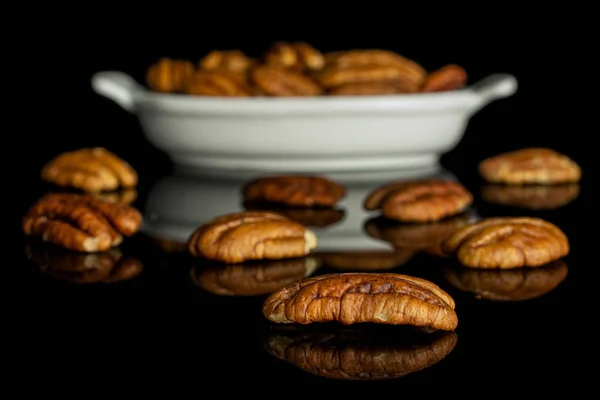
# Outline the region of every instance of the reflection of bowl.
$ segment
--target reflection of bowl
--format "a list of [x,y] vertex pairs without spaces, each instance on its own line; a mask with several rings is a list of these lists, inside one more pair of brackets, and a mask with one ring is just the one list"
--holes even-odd
[[[180,243],[185,242],[197,227],[220,215],[244,210],[243,200],[241,190],[247,180],[219,180],[180,175],[172,175],[157,182],[147,198],[142,231],[151,237],[171,240]],[[308,227],[319,237],[318,249],[332,251],[347,249],[360,250],[383,250],[392,248],[389,244],[370,237],[363,232],[364,221],[371,216],[362,206],[364,198],[373,188],[387,182],[387,179],[374,181],[345,183],[347,193],[337,206],[344,213],[343,219],[325,227]],[[446,179],[457,179],[445,170],[439,170],[435,176],[442,176]],[[410,179],[412,175],[406,172],[396,175]],[[413,178],[429,177],[432,175],[414,175]]]

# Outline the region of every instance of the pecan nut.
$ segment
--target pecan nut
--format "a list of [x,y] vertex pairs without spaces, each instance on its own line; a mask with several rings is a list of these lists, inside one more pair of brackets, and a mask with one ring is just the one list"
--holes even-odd
[[445,253],[451,255],[456,255],[460,263],[465,266],[475,268],[492,268],[507,269],[525,267],[538,267],[554,261],[567,255],[570,248],[568,239],[564,232],[557,226],[543,219],[528,217],[496,217],[494,218],[487,218],[458,229],[443,242],[442,248]]
[[369,251],[363,251],[359,250],[351,251],[329,252],[318,252],[317,255],[322,261],[323,265],[329,267],[342,271],[364,272],[375,271],[384,271],[393,269],[402,266],[412,259],[416,253],[415,249],[403,248],[398,248],[393,250]]
[[489,184],[482,186],[480,193],[482,199],[488,202],[508,206],[536,210],[546,210],[555,209],[566,205],[572,202],[579,196],[580,190],[579,183],[571,183],[569,184],[545,185],[527,185],[523,186],[519,185]]
[[307,207],[330,207],[336,204],[345,194],[345,188],[342,186],[326,178],[314,176],[274,176],[259,178],[250,182],[244,186],[242,192],[245,202],[262,202],[283,204],[288,206]]
[[112,192],[107,192],[91,193],[91,195],[103,201],[113,203],[130,204],[134,203],[137,198],[137,189],[125,189],[121,190]]
[[94,192],[111,191],[121,188],[127,189],[135,187],[139,181],[136,171],[126,162],[111,152],[101,147],[94,148],[86,148],[62,153],[44,165],[41,172],[41,176],[43,180],[61,187],[71,187],[87,192]]
[[324,227],[333,225],[343,220],[345,213],[344,209],[331,207],[319,208],[295,207],[289,207],[263,202],[244,202],[244,207],[246,210],[275,212],[284,216],[307,227]]
[[246,77],[233,72],[222,70],[215,70],[213,71],[198,71],[190,79],[185,87],[184,92],[190,95],[209,96],[242,97],[246,97],[251,95],[251,90],[246,81]]
[[228,265],[195,265],[190,272],[192,280],[196,285],[213,294],[224,296],[253,296],[269,294],[280,288],[312,275],[320,266],[318,259],[309,256],[307,257],[284,260],[276,260],[264,262],[252,262],[244,264]]
[[453,298],[433,282],[415,277],[392,273],[355,273],[348,272],[322,275],[305,279],[283,288],[271,294],[263,303],[263,315],[270,321],[276,323],[291,323],[304,324],[336,321],[344,325],[359,323],[375,323],[391,325],[409,325],[444,330],[455,330],[458,321]]
[[302,225],[290,220],[279,214],[253,211],[246,211],[229,214],[219,217],[201,226],[193,232],[188,241],[188,250],[191,255],[221,262],[234,264],[250,260],[279,259],[302,257],[310,253],[317,245],[316,235]]
[[161,58],[160,60],[149,67],[146,73],[146,81],[150,89],[154,91],[168,93],[175,93],[182,92],[188,81],[194,74],[195,68],[192,62],[187,60],[181,60],[166,58]]
[[444,275],[450,284],[463,291],[473,293],[477,298],[495,301],[524,301],[540,297],[550,292],[559,286],[566,278],[568,274],[568,267],[562,260],[558,260],[537,268],[519,268],[508,270],[486,270],[446,266],[443,270]]
[[473,203],[473,195],[463,186],[457,182],[430,179],[419,181],[404,181],[387,184],[375,189],[366,196],[363,207],[367,210],[375,210],[380,209],[383,216],[393,220],[418,223],[435,222],[447,217],[457,215],[465,211]]
[[267,96],[283,96],[287,97],[296,96],[316,96],[322,94],[322,88],[309,77],[299,72],[283,68],[266,65],[262,65],[252,69],[250,73],[250,79],[260,92]]
[[88,195],[70,194],[50,194],[43,197],[30,207],[23,218],[22,223],[22,229],[25,235],[31,236],[67,249],[82,252],[103,252],[119,245],[122,241],[124,236],[131,236],[139,230],[142,220],[142,214],[130,205],[105,202]]
[[422,92],[435,92],[457,90],[463,88],[467,82],[467,74],[463,67],[453,64],[449,64],[438,69],[430,73],[427,77],[421,89]]
[[375,332],[355,331],[347,332],[341,331],[313,332],[305,329],[300,332],[272,332],[266,339],[265,348],[268,353],[279,359],[286,361],[311,374],[331,379],[361,381],[372,381],[399,378],[435,365],[452,352],[457,342],[457,334],[452,331],[437,331],[429,333],[417,332]]
[[323,68],[325,62],[324,55],[318,50],[306,43],[302,42],[286,43],[288,42],[277,42],[264,54],[264,64],[301,71],[317,71]]
[[515,184],[553,184],[578,182],[581,178],[581,168],[575,161],[560,153],[548,148],[527,148],[503,153],[484,159],[478,166],[480,174],[485,180],[492,183]]
[[255,61],[239,50],[215,50],[210,52],[200,59],[198,66],[200,70],[207,71],[227,71],[240,74],[245,74],[255,63]]

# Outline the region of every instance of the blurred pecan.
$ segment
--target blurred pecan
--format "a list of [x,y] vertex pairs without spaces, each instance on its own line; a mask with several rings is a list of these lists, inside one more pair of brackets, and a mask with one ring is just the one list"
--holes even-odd
[[268,96],[316,96],[322,94],[322,88],[310,78],[301,73],[283,68],[266,65],[262,65],[253,69],[250,73],[250,80],[257,88],[261,92]]
[[68,194],[49,194],[37,201],[27,212],[22,221],[22,228],[24,233],[30,236],[39,237],[42,241],[52,243],[70,250],[85,252],[100,252],[105,251],[120,244],[125,236],[131,236],[139,230],[142,220],[141,213],[129,205],[105,202],[88,195]]
[[252,211],[246,211],[229,214],[219,217],[199,227],[190,237],[188,243],[188,250],[192,256],[201,257],[227,263],[240,263],[248,260],[281,259],[305,256],[317,246],[317,239],[315,234],[301,225],[275,213]]
[[264,57],[265,64],[296,70],[301,72],[306,70],[311,71],[317,71],[323,68],[325,60],[323,54],[318,50],[306,43],[300,42],[291,43],[279,42],[273,45],[266,53]]
[[304,257],[285,260],[276,260],[264,262],[251,262],[243,264],[229,265],[198,265],[193,267],[190,273],[193,282],[200,287],[207,291],[217,295],[230,296],[252,296],[268,294],[280,288],[312,275],[319,267],[318,259],[311,257]]
[[167,58],[163,58],[149,67],[146,74],[146,80],[150,89],[158,92],[173,93],[182,92],[189,79],[193,76],[195,69],[193,63],[187,60],[178,60]]
[[452,297],[432,282],[416,277],[391,273],[336,273],[307,278],[272,293],[265,301],[263,307],[263,314],[269,321],[277,323],[293,323],[304,324],[336,321],[344,325],[359,323],[377,323],[395,325],[410,325],[445,330],[454,330],[458,323],[454,301]]
[[154,237],[153,236],[152,240],[160,249],[166,253],[179,253],[187,251],[187,244],[188,243],[166,238]]
[[444,241],[442,247],[444,252],[451,255],[456,255],[462,265],[475,268],[493,268],[506,269],[524,267],[537,267],[551,262],[567,255],[570,249],[568,239],[562,230],[553,224],[540,218],[522,217],[498,217],[484,219],[461,228],[456,231]]
[[423,92],[435,92],[457,90],[462,88],[466,85],[467,77],[466,71],[458,65],[451,64],[442,67],[439,69],[434,71],[428,75],[421,90]]
[[380,209],[383,216],[397,221],[418,223],[435,222],[447,217],[456,215],[464,211],[472,204],[473,196],[467,189],[457,182],[429,179],[420,181],[403,181],[390,183],[375,189],[365,199],[364,206],[365,210],[373,210]]
[[398,378],[430,367],[442,360],[455,348],[457,341],[457,333],[450,331],[437,331],[430,333],[417,332],[413,333],[396,332],[383,335],[379,332],[372,334],[366,331],[356,332],[327,332],[302,330],[301,332],[271,333],[265,343],[265,349],[269,354],[286,361],[309,373],[331,379],[365,381],[381,380]]
[[137,189],[126,189],[118,191],[112,192],[93,193],[92,196],[106,202],[115,203],[128,204],[132,204],[137,198]]
[[256,62],[239,50],[215,50],[210,52],[201,59],[198,64],[199,69],[206,71],[228,71],[240,74],[245,74]]
[[504,153],[483,160],[479,165],[479,172],[484,179],[493,183],[518,184],[552,184],[578,182],[581,177],[581,170],[578,164],[568,157],[548,148],[528,148]]
[[374,82],[352,83],[344,84],[328,91],[327,94],[341,96],[346,95],[350,96],[367,95],[383,95],[388,94],[407,93],[411,91],[399,81],[383,81],[381,82]]
[[62,187],[70,187],[89,192],[113,191],[119,188],[134,188],[138,182],[137,172],[126,162],[114,154],[102,147],[95,147],[76,150],[62,153],[43,166],[41,173],[42,179],[46,181]]
[[87,254],[68,252],[45,248],[45,246],[35,246],[27,245],[26,250],[27,256],[36,266],[39,270],[50,275],[55,278],[79,284],[104,283],[113,283],[132,279],[143,271],[143,264],[137,259],[130,257],[124,257],[118,249],[114,248],[102,253]]
[[259,211],[270,211],[284,216],[307,227],[326,227],[337,223],[344,219],[345,213],[343,209],[328,207],[322,208],[290,207],[263,202],[244,202],[244,207],[246,210]]
[[527,185],[523,186],[519,185],[489,184],[483,186],[480,193],[482,198],[489,203],[494,203],[509,206],[537,210],[545,210],[558,208],[567,204],[576,199],[580,192],[580,187],[578,183],[571,183],[567,184],[547,185]]
[[289,206],[312,207],[329,207],[335,205],[345,194],[345,188],[342,186],[326,178],[314,176],[272,176],[259,178],[250,182],[244,186],[242,193],[246,202],[264,202],[284,204]]
[[548,293],[556,288],[560,283],[564,281],[568,273],[568,266],[561,260],[536,268],[517,268],[509,270],[485,270],[457,267],[444,267],[443,272],[445,277],[452,285],[461,290],[475,294],[477,298],[495,301],[522,301],[537,298]]
[[342,271],[351,271],[362,272],[390,270],[403,265],[412,259],[416,252],[412,249],[402,248],[392,250],[368,251],[361,250],[330,252],[318,252],[317,255],[322,261],[324,265]]
[[192,95],[215,96],[240,97],[251,96],[251,90],[246,81],[244,76],[237,73],[224,70],[215,70],[213,71],[197,71],[189,81],[185,88],[185,93]]

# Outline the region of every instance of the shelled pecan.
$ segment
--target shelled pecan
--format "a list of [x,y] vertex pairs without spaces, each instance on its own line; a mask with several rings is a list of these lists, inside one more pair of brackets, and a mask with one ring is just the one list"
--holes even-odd
[[322,88],[309,77],[301,73],[289,69],[267,65],[263,65],[253,68],[250,72],[250,80],[257,88],[260,92],[267,96],[280,96],[284,97],[297,96],[316,96],[323,93]]
[[185,93],[192,95],[215,96],[240,97],[250,96],[252,91],[246,80],[245,76],[238,73],[225,70],[213,70],[209,71],[197,71],[188,81],[184,89]]
[[146,81],[150,89],[157,92],[174,93],[182,92],[188,81],[194,74],[195,68],[192,62],[188,60],[183,60],[167,58],[161,58],[160,60],[149,67],[146,73]]
[[285,42],[277,42],[268,49],[264,56],[264,60],[265,64],[280,67],[292,69],[300,72],[307,71],[317,71],[323,68],[325,61],[323,54],[318,50],[306,43],[302,42],[295,42],[291,43]]
[[200,59],[198,66],[200,70],[207,71],[227,71],[239,74],[244,74],[257,62],[239,50],[213,50]]
[[345,210],[340,208],[328,207],[321,207],[317,208],[311,207],[292,207],[265,202],[243,202],[244,210],[253,211],[264,211],[273,212],[284,216],[307,227],[325,227],[341,222],[345,216]]
[[258,178],[248,183],[243,187],[242,194],[246,202],[263,202],[283,204],[288,206],[307,207],[330,207],[336,204],[346,193],[345,188],[339,184],[327,178],[316,176],[285,175],[281,176],[271,176]]
[[458,90],[464,87],[467,82],[467,73],[463,67],[453,64],[448,64],[430,73],[427,77],[421,89],[422,92],[434,92]]

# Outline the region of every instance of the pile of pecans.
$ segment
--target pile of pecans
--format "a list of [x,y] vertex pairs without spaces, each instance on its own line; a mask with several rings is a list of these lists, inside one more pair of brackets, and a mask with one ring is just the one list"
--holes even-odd
[[446,65],[430,73],[418,63],[393,51],[378,49],[361,49],[323,53],[304,42],[276,42],[259,58],[251,58],[239,50],[214,50],[205,55],[196,65],[190,60],[163,58],[148,68],[146,75],[147,86],[153,91],[167,93],[176,93],[201,96],[219,96],[238,97],[259,96],[384,95],[456,90],[464,87],[467,81],[467,74],[463,68],[454,64]]

